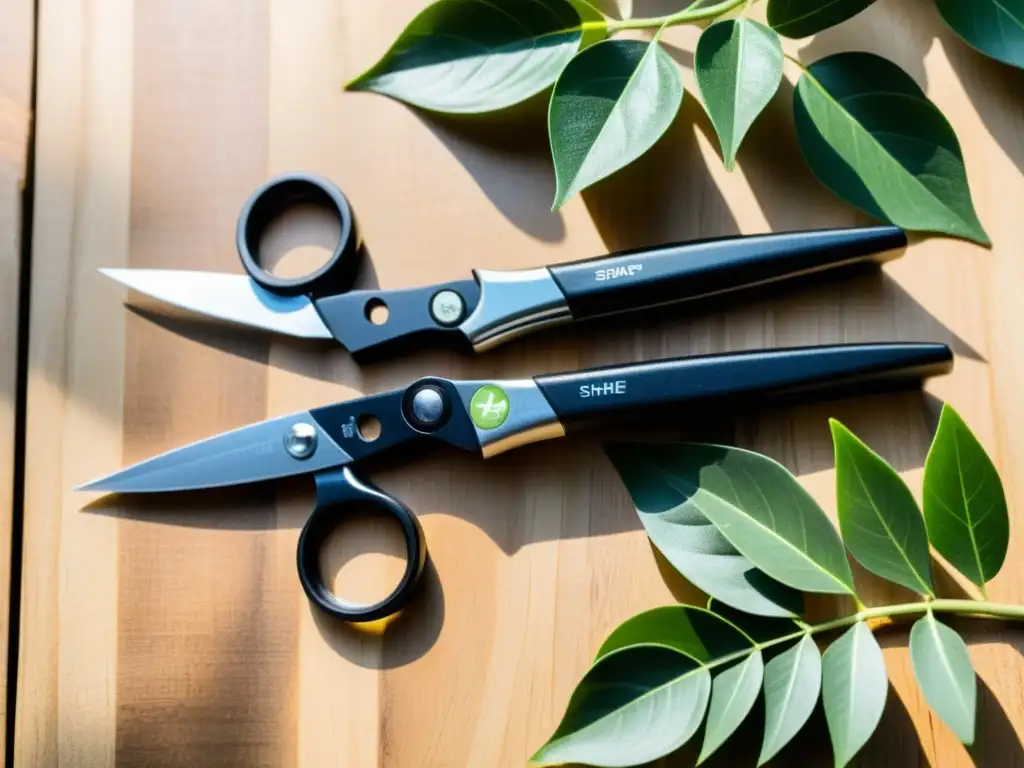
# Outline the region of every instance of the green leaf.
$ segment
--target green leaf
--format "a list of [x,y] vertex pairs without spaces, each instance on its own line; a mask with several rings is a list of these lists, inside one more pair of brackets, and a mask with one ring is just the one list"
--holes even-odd
[[725,167],[730,170],[734,168],[736,154],[749,128],[778,90],[783,75],[783,54],[777,33],[757,22],[742,18],[714,23],[701,34],[695,53],[695,76],[707,111],[721,143]]
[[556,81],[549,106],[548,121],[549,137],[556,176],[556,191],[552,209],[557,210],[572,196],[632,162],[649,150],[666,131],[678,112],[683,96],[681,76],[673,60],[658,43],[660,32],[650,42],[633,40],[607,40],[586,48],[570,61]]
[[913,625],[910,635],[910,650],[915,676],[930,706],[966,746],[972,745],[975,737],[976,709],[976,680],[966,644],[954,630],[939,622],[932,613],[928,613]]
[[882,651],[866,624],[858,622],[832,643],[822,656],[822,695],[825,714],[831,738],[837,768],[845,766],[866,743],[877,727],[884,709],[888,691],[888,680]]
[[968,44],[977,50],[997,60],[1024,69],[1024,0],[935,0],[941,15],[950,28]]
[[713,682],[703,744],[697,764],[702,763],[716,751],[734,732],[748,715],[754,704],[761,687],[764,671],[764,665],[760,651],[755,651],[742,662],[717,675]]
[[754,615],[736,609],[712,597],[707,605],[709,610],[727,621],[739,629],[756,643],[762,643],[801,631],[801,626],[791,619],[786,618]]
[[779,34],[791,38],[800,38],[810,36],[828,28],[839,24],[858,14],[873,4],[876,0],[830,0],[826,2],[819,0],[769,0],[767,11],[767,21]]
[[766,715],[763,744],[758,761],[759,767],[772,759],[802,728],[814,710],[820,692],[822,676],[822,659],[816,644],[810,635],[804,635],[796,644],[767,663],[764,673],[765,711]]
[[802,594],[768,577],[741,555],[706,517],[690,497],[692,483],[681,481],[676,475],[691,476],[695,468],[692,464],[692,449],[678,444],[624,443],[606,446],[606,452],[630,494],[639,516],[651,541],[674,568],[701,590],[728,605],[751,614],[791,617],[803,612]]
[[1009,539],[1009,524],[1006,499],[999,475],[992,461],[973,433],[954,409],[946,403],[942,410],[938,428],[926,459],[923,483],[923,511],[929,539],[936,549],[956,568],[985,592],[985,585],[998,574],[1006,557]]
[[882,577],[925,595],[934,596],[929,543],[924,520],[910,489],[892,467],[837,420],[830,419],[835,451],[837,504],[840,526],[845,544],[854,556],[865,568]]
[[818,179],[838,196],[870,214],[906,229],[945,233],[989,245],[989,239],[975,213],[959,142],[950,124],[909,75],[892,62],[870,53],[850,52],[830,56],[810,66],[799,79],[794,100],[796,129],[803,156]]
[[580,16],[569,0],[438,0],[416,16],[378,63],[346,85],[346,90],[372,91],[429,110],[448,113],[481,113],[513,106],[549,87],[580,48],[583,32]]
[[624,648],[606,656],[593,665],[576,687],[561,723],[548,741],[530,760],[532,766],[549,766],[573,762],[602,767],[633,766],[652,761],[677,749],[688,741],[700,726],[707,707],[712,679],[708,670],[686,655],[664,646],[641,645]]
[[737,627],[706,609],[688,605],[672,605],[655,608],[641,613],[626,620],[610,633],[598,652],[595,661],[621,648],[639,644],[654,644],[667,646],[685,653],[703,664],[712,659],[749,648],[754,644]]
[[652,463],[650,474],[673,487],[682,498],[711,522],[739,552],[763,572],[794,589],[827,593],[854,594],[853,580],[843,546],[835,527],[803,486],[778,462],[755,452],[733,447],[684,443],[673,449],[671,461]]

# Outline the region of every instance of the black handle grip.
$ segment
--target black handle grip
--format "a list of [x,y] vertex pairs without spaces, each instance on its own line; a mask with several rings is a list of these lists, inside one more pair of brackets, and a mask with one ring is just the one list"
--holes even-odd
[[610,256],[551,266],[550,271],[566,297],[574,319],[581,319],[689,300],[760,286],[772,282],[866,261],[881,261],[892,256],[886,253],[907,246],[906,233],[898,227],[884,226],[851,228],[719,238],[622,252]]
[[[426,547],[421,529],[413,513],[403,503],[356,476],[350,466],[315,475],[317,506],[301,531],[297,551],[297,566],[299,578],[307,597],[322,611],[346,621],[356,623],[375,621],[395,614],[405,606],[418,584],[426,562]],[[406,545],[406,568],[398,586],[387,596],[375,604],[360,604],[349,602],[336,595],[324,581],[320,566],[320,553],[329,536],[347,514],[365,513],[367,506],[392,516],[400,523]]]
[[931,343],[880,343],[872,344],[850,344],[709,355],[611,367],[534,378],[564,426],[571,427],[593,420],[633,416],[640,410],[654,410],[658,416],[679,406],[744,403],[758,404],[765,397],[784,399],[788,396],[861,394],[875,388],[894,388],[951,370],[953,355],[947,345]]

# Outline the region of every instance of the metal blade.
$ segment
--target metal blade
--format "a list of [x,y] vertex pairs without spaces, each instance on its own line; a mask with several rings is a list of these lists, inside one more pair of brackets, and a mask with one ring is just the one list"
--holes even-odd
[[113,269],[103,268],[100,272],[134,290],[165,303],[215,319],[296,337],[328,339],[332,336],[309,299],[303,296],[291,297],[280,297],[266,291],[245,275],[240,275],[194,271],[144,269]]
[[[318,424],[309,412],[300,412],[233,430],[162,454],[81,486],[74,490],[139,493],[188,490],[251,483],[343,466],[353,460]],[[306,437],[305,447],[313,446],[306,458],[296,458],[286,446],[286,438],[293,434]]]

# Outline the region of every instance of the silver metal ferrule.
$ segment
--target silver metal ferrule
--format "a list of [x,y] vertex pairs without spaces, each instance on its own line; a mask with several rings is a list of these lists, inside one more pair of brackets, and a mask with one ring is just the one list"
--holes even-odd
[[459,326],[478,353],[530,331],[571,321],[572,315],[565,297],[547,268],[528,270],[506,271],[473,270],[481,289],[481,294],[475,310]]
[[[523,445],[565,435],[565,430],[547,399],[532,378],[520,380],[490,381],[461,381],[453,382],[468,413],[481,446],[483,456],[487,458]],[[500,389],[507,397],[508,415],[499,426],[488,429],[481,427],[478,419],[473,419],[473,397],[483,387]]]

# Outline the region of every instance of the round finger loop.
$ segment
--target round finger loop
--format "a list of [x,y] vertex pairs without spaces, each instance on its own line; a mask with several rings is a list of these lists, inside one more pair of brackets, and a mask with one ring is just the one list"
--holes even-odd
[[[348,501],[318,506],[304,528],[300,537],[297,555],[299,577],[307,597],[326,613],[352,623],[372,622],[393,616],[405,607],[419,582],[426,560],[426,548],[421,529],[412,512],[398,500],[361,481],[346,468],[343,480],[357,493]],[[345,515],[355,514],[361,505],[370,504],[392,516],[400,524],[406,547],[406,566],[402,577],[395,589],[380,601],[372,604],[363,604],[345,600],[334,593],[324,581],[320,568],[320,554],[328,538],[343,520]]]
[[[339,187],[325,178],[310,173],[288,173],[271,179],[257,189],[246,202],[239,216],[236,235],[237,249],[245,270],[256,283],[272,293],[283,296],[307,295],[312,298],[343,293],[349,289],[354,281],[359,259],[359,239],[355,220],[350,204]],[[300,204],[312,204],[330,211],[338,219],[340,226],[338,241],[332,254],[325,264],[311,273],[293,278],[276,277],[264,268],[259,255],[261,238],[271,224],[288,209]]]

